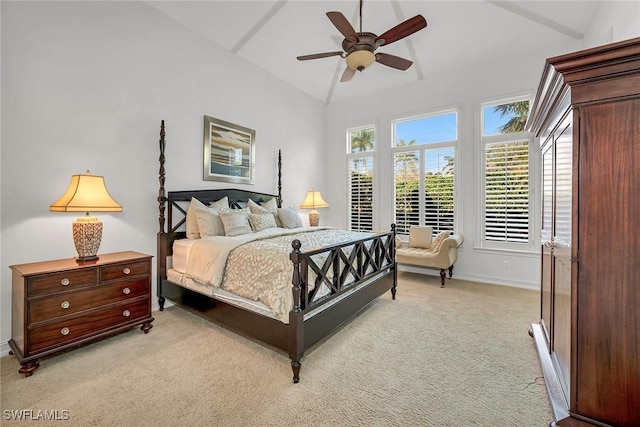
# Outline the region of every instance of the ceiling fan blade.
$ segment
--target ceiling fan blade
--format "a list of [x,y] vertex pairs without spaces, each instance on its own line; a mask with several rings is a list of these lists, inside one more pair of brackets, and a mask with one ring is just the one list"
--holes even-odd
[[376,53],[376,62],[378,62],[389,67],[401,70],[403,71],[408,69],[413,63],[412,61],[396,56],[384,53]]
[[326,13],[327,16],[338,30],[342,33],[345,38],[352,38],[358,41],[358,36],[355,30],[346,18],[341,12],[335,11],[331,11]]
[[351,80],[355,74],[355,70],[347,66],[343,73],[340,81],[342,82],[346,82]]
[[378,45],[387,45],[406,37],[426,27],[427,23],[425,19],[422,15],[417,15],[401,23],[390,29],[376,38],[376,42],[384,40],[384,42]]
[[313,54],[308,55],[298,56],[297,59],[301,61],[308,60],[323,58],[334,56],[342,56],[344,52],[340,51],[335,51],[333,52],[329,52]]

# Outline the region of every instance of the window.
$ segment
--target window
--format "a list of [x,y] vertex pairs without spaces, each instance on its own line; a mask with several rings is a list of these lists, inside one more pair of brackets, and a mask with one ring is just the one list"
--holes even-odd
[[347,133],[348,191],[348,229],[358,231],[373,231],[373,177],[374,154],[376,140],[374,126],[366,126],[359,128],[349,129]]
[[394,166],[394,220],[398,234],[408,234],[408,230],[411,225],[423,225],[432,226],[435,232],[454,231],[454,202],[455,186],[454,181],[455,157],[458,129],[457,111],[448,111],[431,115],[398,120],[393,123],[394,145],[392,149]]
[[482,170],[483,194],[483,214],[482,235],[483,245],[487,247],[522,249],[531,245],[530,209],[531,191],[529,180],[529,151],[531,143],[531,135],[524,128],[529,109],[529,101],[520,99],[507,102],[486,104],[482,104],[482,128],[483,166]]

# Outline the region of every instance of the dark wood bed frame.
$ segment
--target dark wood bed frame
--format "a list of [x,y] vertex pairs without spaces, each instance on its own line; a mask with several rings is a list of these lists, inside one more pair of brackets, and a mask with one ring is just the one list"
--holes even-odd
[[[161,312],[167,299],[193,312],[228,328],[288,353],[293,371],[293,382],[298,383],[302,357],[306,350],[327,336],[388,290],[395,300],[397,280],[397,271],[395,259],[395,225],[388,231],[358,240],[304,252],[299,240],[293,240],[290,256],[292,263],[292,289],[294,305],[287,324],[275,319],[250,311],[172,283],[167,278],[167,257],[171,255],[173,242],[186,236],[183,230],[186,219],[186,206],[193,196],[205,204],[227,197],[231,206],[237,208],[249,199],[259,203],[275,197],[279,208],[282,204],[281,189],[281,156],[278,154],[278,196],[237,189],[223,189],[165,192],[165,128],[163,120],[160,131],[159,208],[159,231],[157,235],[157,294]],[[330,294],[313,302],[314,293],[324,281],[331,289]],[[316,274],[314,290],[309,291],[310,270]],[[319,254],[326,255],[326,261],[319,265],[311,258]],[[168,230],[165,232],[165,209],[168,204]],[[349,274],[354,278],[354,282],[346,283]]]

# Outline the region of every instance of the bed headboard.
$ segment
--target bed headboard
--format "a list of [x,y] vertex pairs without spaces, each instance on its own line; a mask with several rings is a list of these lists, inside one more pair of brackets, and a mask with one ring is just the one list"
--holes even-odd
[[281,207],[280,196],[239,189],[212,189],[205,190],[169,191],[166,200],[168,207],[168,233],[180,233],[179,229],[185,224],[188,205],[192,198],[196,198],[201,202],[206,205],[227,197],[229,202],[229,206],[233,209],[245,208],[249,199],[259,204],[275,198],[278,207]]

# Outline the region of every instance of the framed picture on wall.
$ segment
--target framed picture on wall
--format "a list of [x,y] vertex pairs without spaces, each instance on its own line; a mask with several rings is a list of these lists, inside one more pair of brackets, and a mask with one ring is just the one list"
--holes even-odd
[[204,168],[203,180],[219,181],[248,184],[254,184],[255,130],[251,129],[204,115]]

